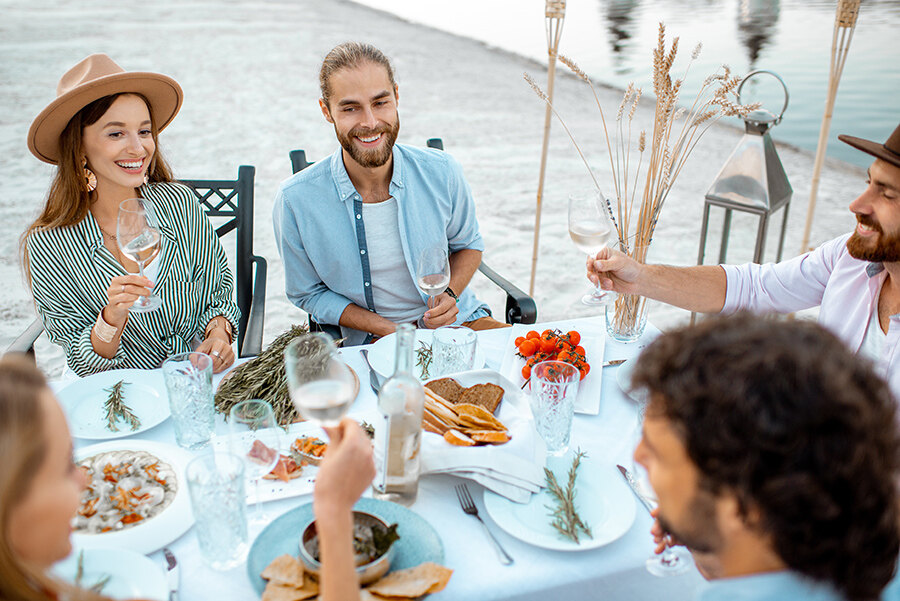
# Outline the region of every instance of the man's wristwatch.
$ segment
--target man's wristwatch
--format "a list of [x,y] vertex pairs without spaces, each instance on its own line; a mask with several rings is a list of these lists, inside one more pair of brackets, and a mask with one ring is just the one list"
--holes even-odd
[[454,299],[456,303],[459,303],[460,299],[458,295],[449,287],[447,287],[444,292]]

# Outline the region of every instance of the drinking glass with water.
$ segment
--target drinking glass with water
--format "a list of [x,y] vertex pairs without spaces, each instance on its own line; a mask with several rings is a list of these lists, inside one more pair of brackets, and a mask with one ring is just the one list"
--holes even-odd
[[246,511],[244,462],[241,457],[231,453],[205,453],[193,460],[186,466],[186,479],[191,500],[201,556],[215,570],[227,570],[243,563],[249,550],[249,542]]
[[531,396],[530,403],[537,430],[545,442],[548,454],[561,457],[568,449],[574,413],[574,405],[577,394],[580,377],[580,371],[569,363],[557,361],[545,361],[534,365],[531,374]]
[[163,363],[162,368],[166,384],[177,444],[185,448],[195,450],[208,444],[214,430],[214,397],[212,383],[212,358],[203,353],[192,352],[172,356]]

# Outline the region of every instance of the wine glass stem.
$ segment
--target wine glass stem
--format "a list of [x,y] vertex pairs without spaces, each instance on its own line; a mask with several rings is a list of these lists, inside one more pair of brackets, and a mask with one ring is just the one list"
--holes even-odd
[[260,494],[260,477],[256,477],[254,481],[255,491],[255,518],[260,521],[263,517]]

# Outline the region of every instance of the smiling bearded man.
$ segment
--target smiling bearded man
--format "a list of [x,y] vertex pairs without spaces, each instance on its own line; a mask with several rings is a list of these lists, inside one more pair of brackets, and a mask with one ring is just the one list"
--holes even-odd
[[742,309],[763,313],[789,313],[818,306],[820,324],[832,331],[852,350],[874,361],[879,375],[887,379],[895,396],[900,399],[900,228],[900,129],[899,125],[884,144],[842,135],[841,140],[875,157],[868,171],[867,188],[848,206],[858,219],[854,232],[832,240],[807,253],[780,263],[683,267],[639,264],[618,251],[604,250],[588,262],[588,277],[605,289],[645,296],[692,311],[732,313]]
[[641,440],[633,457],[647,469],[649,481],[657,496],[659,525],[699,556],[697,565],[714,566],[712,581],[699,591],[698,601],[859,601],[900,599],[900,583],[895,578],[900,540],[900,499],[896,485],[900,474],[900,435],[894,425],[897,406],[885,382],[874,374],[870,362],[853,355],[837,338],[816,324],[800,320],[778,321],[742,314],[707,319],[698,326],[664,333],[641,353],[632,376],[633,386],[649,393]]
[[[429,329],[456,323],[480,330],[505,326],[491,317],[488,308],[466,287],[480,264],[483,246],[476,219],[474,201],[458,163],[442,151],[396,144],[400,121],[398,111],[399,94],[390,61],[372,45],[350,42],[333,48],[324,59],[320,73],[321,98],[318,103],[325,119],[333,125],[341,150],[283,182],[276,198],[273,219],[278,248],[284,262],[286,292],[289,300],[321,324],[340,325],[347,344],[361,344],[394,331],[397,323],[412,323]],[[418,257],[435,247],[447,252],[450,270],[450,284],[431,298],[416,286]]]

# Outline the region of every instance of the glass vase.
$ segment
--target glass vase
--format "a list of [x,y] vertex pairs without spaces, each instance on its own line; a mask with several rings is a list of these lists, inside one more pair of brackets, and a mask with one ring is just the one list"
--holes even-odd
[[614,304],[606,307],[606,322],[607,332],[610,337],[620,342],[635,342],[643,333],[647,324],[648,307],[647,298],[638,295],[628,294],[619,294]]

